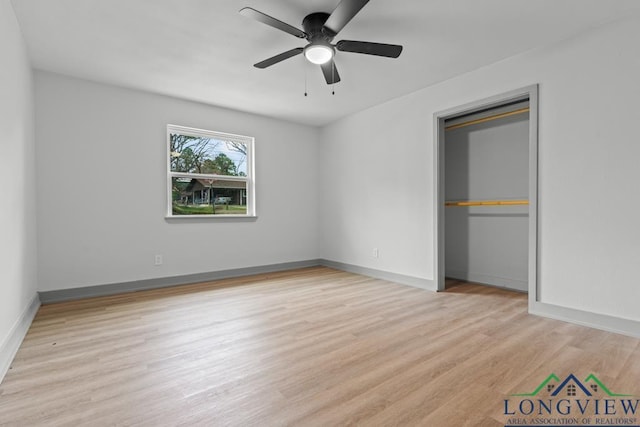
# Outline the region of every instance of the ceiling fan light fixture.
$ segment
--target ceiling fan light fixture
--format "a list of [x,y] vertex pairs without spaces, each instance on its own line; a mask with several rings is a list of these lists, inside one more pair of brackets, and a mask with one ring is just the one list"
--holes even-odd
[[307,60],[312,63],[318,65],[324,64],[330,61],[333,57],[335,52],[332,46],[320,43],[312,43],[304,48],[304,55]]

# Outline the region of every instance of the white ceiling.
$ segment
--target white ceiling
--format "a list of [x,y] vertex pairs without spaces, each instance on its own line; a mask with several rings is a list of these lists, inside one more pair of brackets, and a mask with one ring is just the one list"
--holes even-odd
[[[295,47],[303,47],[307,42],[240,15],[239,8],[249,6],[300,28],[303,16],[316,11],[332,12],[340,0],[12,0],[34,67],[91,80],[124,86],[312,125],[322,125],[352,113],[528,50],[570,37],[640,9],[640,0],[412,0],[393,1],[371,0],[334,40],[351,39],[404,45],[404,51],[398,60],[341,52],[337,53],[336,61],[342,80],[336,87],[333,97],[318,67],[307,63],[299,56],[262,70],[254,68],[252,64]],[[309,96],[304,97],[306,73]]]

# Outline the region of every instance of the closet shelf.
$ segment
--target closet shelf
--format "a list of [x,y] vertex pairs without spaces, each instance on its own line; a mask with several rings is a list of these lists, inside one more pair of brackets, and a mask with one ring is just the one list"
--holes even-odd
[[470,200],[466,201],[445,201],[445,207],[457,207],[480,206],[501,206],[524,205],[528,205],[530,201],[526,200],[489,200],[475,201]]
[[501,113],[478,119],[468,121],[451,125],[445,127],[445,131],[453,130],[464,127],[487,122],[511,116],[525,113],[529,113],[530,108],[528,107],[523,108],[512,111]]

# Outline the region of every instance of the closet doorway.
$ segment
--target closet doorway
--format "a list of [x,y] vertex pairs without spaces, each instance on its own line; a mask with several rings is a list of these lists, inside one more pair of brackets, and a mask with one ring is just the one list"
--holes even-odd
[[436,223],[437,247],[436,278],[438,291],[445,290],[445,278],[474,282],[529,293],[529,302],[538,301],[537,281],[537,85],[525,88],[435,114],[436,136]]

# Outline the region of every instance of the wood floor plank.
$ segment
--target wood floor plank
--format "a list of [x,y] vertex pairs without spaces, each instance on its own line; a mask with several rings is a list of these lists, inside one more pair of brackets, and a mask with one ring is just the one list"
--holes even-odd
[[354,425],[377,426],[504,426],[503,400],[514,393],[530,390],[550,374],[595,374],[611,388],[640,396],[640,340],[527,314],[527,295],[484,286],[448,281],[448,292],[435,293],[322,267],[302,269],[46,305],[40,309],[0,389],[0,426],[104,426],[119,425],[152,426],[331,426]]

